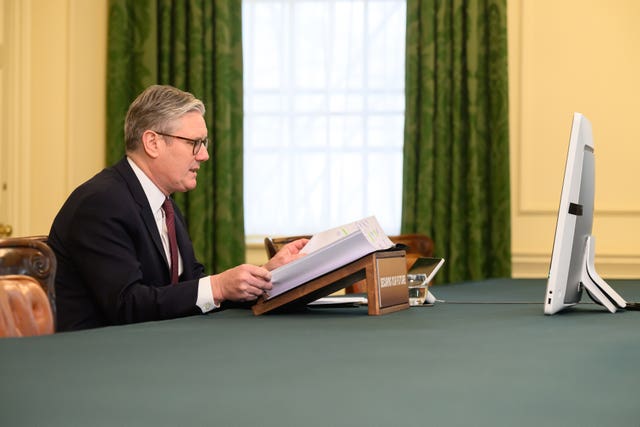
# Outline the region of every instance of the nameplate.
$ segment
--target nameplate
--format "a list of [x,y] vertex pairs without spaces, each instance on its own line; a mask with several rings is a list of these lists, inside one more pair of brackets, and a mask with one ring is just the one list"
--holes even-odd
[[367,286],[369,314],[378,315],[409,308],[406,255],[404,251],[397,251],[393,252],[379,252],[374,254],[373,259],[373,271],[369,273],[374,277],[368,277]]
[[377,283],[380,294],[380,307],[382,308],[408,302],[408,287],[406,271],[406,260],[402,257],[396,257],[392,258],[387,258],[377,259]]

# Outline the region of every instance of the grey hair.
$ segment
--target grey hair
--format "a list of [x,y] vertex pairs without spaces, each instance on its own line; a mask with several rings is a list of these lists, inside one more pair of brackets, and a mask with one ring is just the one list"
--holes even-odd
[[146,89],[131,103],[125,119],[124,129],[125,147],[127,152],[135,151],[140,145],[144,132],[150,130],[170,133],[173,122],[188,113],[196,111],[205,114],[205,107],[202,101],[196,98],[192,94],[168,85],[152,85]]

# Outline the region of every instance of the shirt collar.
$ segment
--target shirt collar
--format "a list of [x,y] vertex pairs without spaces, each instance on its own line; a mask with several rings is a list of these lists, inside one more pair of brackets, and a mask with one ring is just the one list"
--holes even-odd
[[151,210],[155,214],[159,210],[167,197],[162,192],[140,168],[131,158],[127,156],[127,160],[139,181],[149,202]]

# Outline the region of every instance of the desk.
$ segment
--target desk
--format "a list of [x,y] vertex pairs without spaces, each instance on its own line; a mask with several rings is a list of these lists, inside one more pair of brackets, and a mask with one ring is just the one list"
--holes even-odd
[[[545,426],[630,426],[639,424],[640,312],[611,313],[588,303],[553,317],[544,316],[542,304],[546,281],[504,279],[434,287],[434,295],[449,302],[378,316],[366,316],[366,308],[310,309],[300,313],[253,315],[250,310],[231,310],[207,315],[30,338],[0,340],[0,425],[95,426],[135,425],[304,426],[342,425],[347,426]],[[640,281],[609,281],[629,301],[640,301]]]

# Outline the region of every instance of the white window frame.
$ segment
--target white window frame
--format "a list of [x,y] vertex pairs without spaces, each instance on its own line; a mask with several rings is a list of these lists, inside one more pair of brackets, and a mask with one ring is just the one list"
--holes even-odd
[[[406,0],[243,0],[244,122],[244,144],[245,226],[248,241],[259,241],[266,235],[310,234],[375,214],[387,234],[399,233],[402,197],[402,154],[404,119],[404,45]],[[369,43],[351,55],[336,55],[342,48],[342,41],[332,36],[333,27],[344,26],[343,11],[360,14],[354,21],[359,24]],[[335,64],[342,60],[343,69],[354,61],[353,71],[363,75],[352,84],[344,82],[353,76],[346,72],[343,80],[331,82]],[[272,10],[273,26],[261,34],[257,14]],[[306,42],[310,47],[319,37],[323,33],[325,50],[299,48]],[[315,68],[307,65],[316,62],[328,73],[313,77]],[[320,22],[314,22],[312,13],[300,13],[303,7],[314,7]],[[354,29],[345,39],[366,38]],[[263,55],[263,67],[257,57],[265,52],[273,53],[274,59]],[[308,67],[302,77],[296,68],[296,63]],[[261,229],[250,223],[264,219],[265,225]],[[396,46],[389,46],[389,38],[395,41]],[[389,22],[395,23],[390,31]]]

